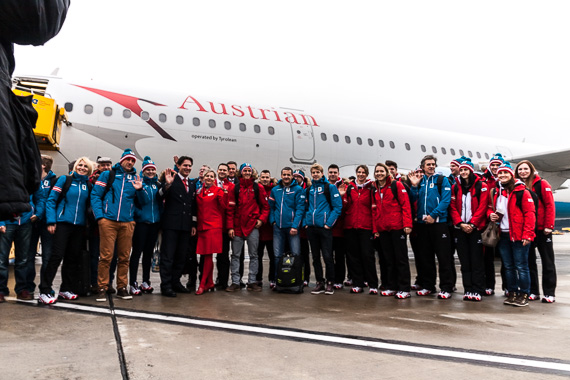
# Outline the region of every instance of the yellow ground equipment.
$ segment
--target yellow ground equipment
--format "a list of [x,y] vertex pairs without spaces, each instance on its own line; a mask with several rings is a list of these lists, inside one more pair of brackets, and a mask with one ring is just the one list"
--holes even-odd
[[[40,150],[59,150],[59,146],[62,124],[67,122],[66,114],[64,108],[59,108],[54,99],[46,97],[40,94],[34,92],[33,95],[33,105],[38,113],[38,119],[34,131]],[[16,95],[23,96],[27,96],[32,95],[32,93],[17,88],[12,90]]]

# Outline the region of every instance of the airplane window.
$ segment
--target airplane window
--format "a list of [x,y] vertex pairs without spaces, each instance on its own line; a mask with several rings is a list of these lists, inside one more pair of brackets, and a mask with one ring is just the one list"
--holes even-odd
[[372,147],[374,144],[372,139],[368,138],[368,145]]
[[345,136],[345,140],[347,144],[350,144],[351,142],[351,138],[349,136]]
[[334,142],[339,142],[339,138],[338,135],[334,134],[333,133],[333,138]]
[[433,153],[437,153],[437,148],[434,146],[432,146],[432,151]]
[[93,106],[91,105],[85,105],[84,110],[85,113],[88,114],[92,114],[93,112]]
[[455,149],[454,148],[450,148],[450,151],[451,155],[455,155]]
[[198,126],[200,126],[200,119],[196,117],[194,118],[193,119],[193,125],[197,127]]
[[468,151],[469,158],[470,156],[472,159],[473,155],[471,151],[470,151]]
[[464,151],[461,149],[459,149],[459,154],[462,156],[464,156]]
[[480,152],[476,152],[476,154],[479,159],[482,158],[481,153]]
[[383,140],[379,140],[379,144],[381,148],[382,146],[382,149],[385,145],[384,146],[384,141]]
[[268,128],[268,132],[270,135],[274,135],[275,134],[275,130],[274,127],[270,126]]
[[183,116],[178,115],[177,117],[176,115],[176,120],[177,124],[182,125],[184,123],[184,119]]
[[260,133],[261,129],[259,125],[254,125],[254,132],[256,133]]
[[123,117],[127,119],[131,117],[132,116],[132,112],[128,109],[124,109],[123,112]]
[[107,116],[111,116],[112,114],[112,108],[110,107],[105,107],[104,110],[104,115]]
[[209,120],[209,125],[211,128],[215,128],[216,126],[216,121],[212,119]]
[[405,143],[405,146],[406,150],[410,151],[411,149],[410,144],[409,143]]
[[395,149],[395,145],[393,141],[390,141],[389,144],[392,149]]
[[424,152],[426,152],[426,148],[425,145],[421,145],[421,148],[422,152],[426,153]]
[[362,139],[359,137],[358,136],[356,140],[358,145],[362,145]]
[[327,135],[325,133],[321,133],[321,140],[323,141],[327,141]]
[[227,121],[224,122],[224,127],[226,130],[230,130],[231,128],[231,122]]
[[445,148],[443,147],[441,147],[441,150],[443,154],[447,154],[447,152]]
[[164,113],[160,113],[162,114],[159,114],[159,121],[164,123],[165,121],[166,123],[167,117]]
[[490,159],[490,157],[488,153],[484,153],[484,154],[486,158],[486,159]]
[[68,102],[64,104],[64,107],[67,112],[72,112],[73,110],[73,103]]
[[246,125],[244,123],[240,123],[239,126],[240,131],[245,132],[246,130]]
[[145,111],[144,110],[141,114],[141,118],[145,121],[148,121],[150,119],[149,112]]

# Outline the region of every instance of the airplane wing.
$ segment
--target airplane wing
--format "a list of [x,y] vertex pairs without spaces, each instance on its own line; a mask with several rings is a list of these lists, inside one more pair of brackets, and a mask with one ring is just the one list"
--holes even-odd
[[527,160],[531,161],[539,173],[541,177],[546,179],[551,185],[555,189],[559,188],[566,180],[570,179],[570,149],[562,150],[512,157],[510,161],[514,162],[518,162],[522,160]]

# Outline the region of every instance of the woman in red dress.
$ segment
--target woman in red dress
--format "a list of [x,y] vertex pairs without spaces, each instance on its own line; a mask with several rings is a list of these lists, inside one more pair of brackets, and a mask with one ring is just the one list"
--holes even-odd
[[204,175],[203,180],[204,184],[197,195],[198,221],[198,231],[197,254],[202,255],[203,267],[202,278],[198,289],[195,295],[200,295],[209,290],[214,288],[213,275],[213,264],[212,257],[213,253],[222,253],[222,240],[223,216],[226,211],[228,202],[228,196],[227,191],[220,187],[216,186],[216,173],[212,170],[208,170]]

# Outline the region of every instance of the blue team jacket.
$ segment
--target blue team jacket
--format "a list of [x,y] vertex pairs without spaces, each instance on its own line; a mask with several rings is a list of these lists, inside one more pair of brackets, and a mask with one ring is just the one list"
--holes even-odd
[[36,211],[35,215],[41,220],[45,220],[46,204],[50,191],[52,179],[58,177],[51,171],[42,179],[40,187],[33,195],[33,200],[36,207]]
[[85,225],[87,218],[87,210],[89,206],[89,199],[88,176],[72,172],[72,180],[69,189],[59,204],[57,202],[66,181],[66,176],[61,176],[57,181],[50,193],[46,203],[46,221],[47,225],[62,222],[77,225]]
[[271,224],[275,223],[278,228],[292,228],[299,229],[303,220],[305,211],[306,199],[305,190],[293,180],[292,184],[288,187],[284,187],[281,180],[278,184],[272,188],[268,201],[270,209],[269,222]]
[[148,202],[135,209],[135,216],[134,218],[137,223],[155,223],[159,222],[162,210],[162,208],[156,196],[160,188],[157,175],[153,178],[143,177],[143,190],[148,200]]
[[[326,178],[323,177],[319,180],[312,183],[307,199],[307,207],[303,224],[305,226],[323,227],[326,225],[332,228],[341,214],[342,208],[342,199],[336,186],[330,184]],[[325,185],[329,187],[331,204],[330,205],[324,192]]]
[[96,220],[103,218],[119,222],[130,222],[134,221],[135,197],[137,197],[140,204],[144,206],[148,201],[146,194],[142,189],[138,191],[134,188],[132,183],[136,177],[136,169],[126,174],[118,162],[113,168],[116,172],[115,180],[103,200],[103,196],[109,176],[110,171],[106,171],[102,173],[96,182],[91,195],[91,204]]
[[437,185],[437,179],[441,174],[435,174],[429,178],[424,175],[418,187],[412,187],[411,192],[414,200],[417,201],[417,221],[420,223],[424,223],[423,218],[424,215],[430,215],[438,223],[446,223],[448,216],[448,210],[451,198],[451,186],[447,178],[444,176],[441,186],[441,195]]

